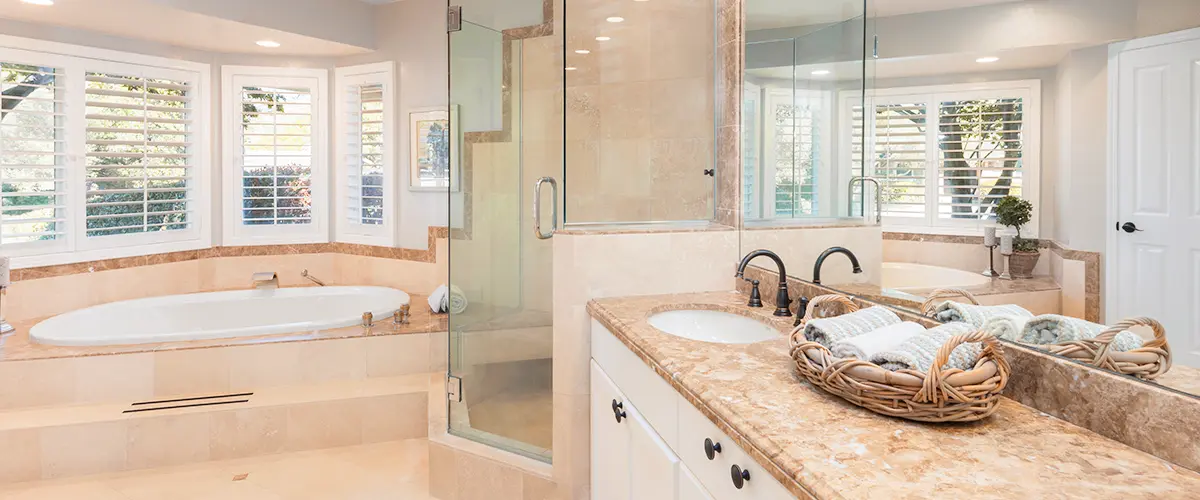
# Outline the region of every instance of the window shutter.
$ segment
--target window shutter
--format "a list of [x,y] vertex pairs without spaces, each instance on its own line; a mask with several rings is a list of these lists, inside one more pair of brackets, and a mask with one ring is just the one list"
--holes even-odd
[[86,132],[86,237],[92,237],[188,229],[194,222],[192,191],[195,173],[192,161],[192,86],[186,82],[116,74],[88,72],[86,78],[87,127]]
[[381,83],[348,86],[350,106],[348,106],[346,148],[347,198],[347,222],[353,225],[379,226],[385,223],[385,195],[386,169],[384,153],[384,122],[385,118],[384,87]]
[[774,147],[774,176],[775,194],[774,201],[774,217],[797,217],[818,214],[818,200],[816,194],[816,171],[820,161],[819,145],[821,140],[814,104],[805,99],[793,97],[789,95],[773,96],[769,119],[774,121],[773,134],[770,147]]
[[[882,212],[885,217],[914,218],[924,219],[926,215],[926,177],[928,110],[924,103],[909,102],[892,104],[874,104],[869,107],[873,109],[872,124],[873,135],[867,160],[871,166],[872,175],[878,179],[882,188]],[[860,108],[855,114],[856,132],[855,141],[861,145],[862,115]]]
[[313,220],[312,204],[313,150],[313,97],[310,89],[257,86],[242,86],[239,90],[241,102],[240,164],[242,193],[241,220],[243,225],[280,225],[311,224]]
[[982,220],[994,217],[995,206],[1001,198],[1010,195],[1021,196],[1023,153],[1023,98],[995,98],[945,101],[940,102],[938,115],[939,185],[937,204],[937,218],[942,219]]
[[61,69],[1,62],[0,67],[0,89],[3,93],[0,121],[0,183],[2,187],[0,217],[0,244],[8,245],[65,239],[66,230],[66,199],[64,127],[64,84]]

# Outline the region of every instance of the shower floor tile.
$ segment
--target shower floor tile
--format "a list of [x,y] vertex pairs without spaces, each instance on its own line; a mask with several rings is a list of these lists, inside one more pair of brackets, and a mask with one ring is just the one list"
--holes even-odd
[[428,490],[428,443],[424,438],[350,447],[328,449],[204,463],[183,466],[7,485],[0,485],[0,500],[274,500],[341,499],[352,500],[431,500]]

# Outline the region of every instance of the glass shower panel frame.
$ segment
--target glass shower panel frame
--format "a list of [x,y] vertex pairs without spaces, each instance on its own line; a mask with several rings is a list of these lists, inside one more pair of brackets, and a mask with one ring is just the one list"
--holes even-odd
[[451,298],[448,344],[448,380],[455,393],[447,401],[448,433],[549,463],[552,431],[550,275],[548,244],[534,237],[529,208],[532,204],[533,176],[542,173],[527,163],[523,75],[524,40],[464,19],[459,30],[449,34],[449,105],[454,121],[450,129],[460,157],[451,159],[452,165],[461,165],[462,191],[450,193],[451,226],[449,279]]

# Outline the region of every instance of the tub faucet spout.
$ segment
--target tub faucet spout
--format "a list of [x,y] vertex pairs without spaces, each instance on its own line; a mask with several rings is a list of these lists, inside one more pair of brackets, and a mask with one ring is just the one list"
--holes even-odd
[[278,278],[276,272],[260,272],[252,274],[252,283],[255,289],[274,289],[278,288],[279,284]]

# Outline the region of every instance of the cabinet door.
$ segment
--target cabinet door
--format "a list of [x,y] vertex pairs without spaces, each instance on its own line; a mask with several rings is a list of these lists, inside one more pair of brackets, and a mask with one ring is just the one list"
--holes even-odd
[[683,465],[678,468],[679,473],[678,494],[678,500],[713,500],[713,498],[704,488],[696,477]]
[[624,396],[593,360],[591,364],[591,400],[590,404],[591,434],[591,495],[594,500],[623,500],[630,499],[630,468],[631,428],[633,424],[627,416],[631,413],[627,408],[623,410],[626,416],[618,423],[613,408],[614,402],[627,406]]
[[677,482],[676,478],[679,467],[679,459],[642,416],[632,406],[629,411],[630,419],[631,443],[629,460],[631,481],[630,486],[631,498],[635,500],[673,500],[677,498],[676,490]]

